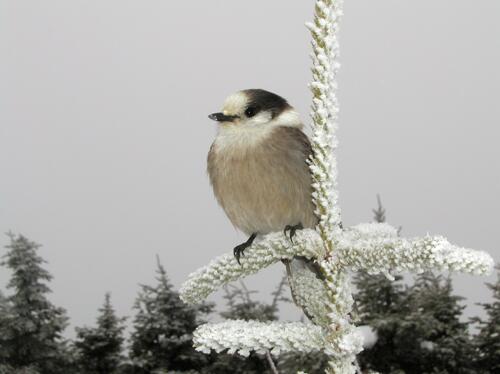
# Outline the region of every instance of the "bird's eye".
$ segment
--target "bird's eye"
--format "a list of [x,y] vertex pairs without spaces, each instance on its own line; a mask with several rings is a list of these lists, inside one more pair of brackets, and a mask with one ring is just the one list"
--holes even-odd
[[258,108],[256,107],[250,106],[252,107],[248,107],[245,111],[245,115],[248,117],[252,117],[256,115],[258,111]]

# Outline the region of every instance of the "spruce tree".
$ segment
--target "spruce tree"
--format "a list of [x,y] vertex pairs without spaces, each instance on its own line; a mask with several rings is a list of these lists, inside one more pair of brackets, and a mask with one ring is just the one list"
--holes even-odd
[[37,251],[40,246],[21,235],[17,236],[9,234],[10,244],[6,246],[8,251],[2,264],[11,270],[12,275],[7,287],[12,293],[6,297],[7,307],[0,312],[0,364],[11,368],[17,373],[25,371],[51,374],[67,372],[65,366],[66,357],[64,357],[65,343],[61,336],[67,324],[66,310],[55,306],[48,300],[47,296],[51,289],[46,285],[52,278],[49,272],[42,267],[44,260],[38,255]]
[[117,373],[122,360],[122,347],[124,340],[123,335],[125,318],[121,318],[117,317],[110,301],[110,294],[106,292],[104,304],[99,310],[96,327],[76,328],[77,336],[74,344],[76,349],[78,364],[84,374],[110,374]]
[[9,303],[7,299],[1,291],[0,292],[0,321],[1,321],[5,318],[9,312]]
[[392,313],[383,318],[371,320],[371,324],[377,331],[378,339],[375,345],[365,353],[363,357],[362,366],[364,370],[374,370],[382,373],[429,374],[433,373],[448,374],[470,374],[475,373],[472,358],[474,353],[467,324],[460,321],[464,307],[460,303],[462,298],[454,295],[450,279],[431,273],[423,273],[417,277],[413,285],[405,289],[401,296]]
[[496,265],[498,281],[494,284],[487,283],[488,288],[493,292],[493,302],[481,304],[486,311],[487,317],[485,320],[478,318],[474,320],[479,323],[479,332],[475,337],[475,344],[478,350],[477,367],[479,372],[487,374],[500,373],[500,264]]
[[243,281],[240,281],[240,286],[230,285],[225,288],[225,298],[227,302],[228,310],[220,312],[222,318],[236,320],[234,319],[265,321],[274,321],[278,319],[278,309],[277,302],[281,299],[286,299],[281,295],[283,286],[287,280],[283,276],[277,291],[273,293],[274,297],[273,301],[269,304],[253,300],[252,295],[258,292],[249,290],[248,289]]
[[133,331],[131,335],[130,357],[136,373],[147,373],[198,370],[207,364],[207,357],[194,349],[192,343],[193,331],[201,323],[200,318],[202,314],[211,311],[211,306],[205,305],[197,308],[186,304],[181,301],[177,292],[173,290],[164,268],[157,258],[157,282],[155,286],[142,285],[134,306],[136,313],[133,323]]
[[468,330],[468,324],[460,321],[464,307],[460,302],[464,299],[453,294],[451,279],[428,272],[419,275],[413,286],[409,288],[406,298],[400,305],[401,314],[394,337],[394,344],[396,349],[388,359],[391,370],[403,370],[404,373],[411,374],[439,373],[446,374],[470,374],[474,373],[472,357],[474,353]]
[[[0,292],[0,330],[1,328],[3,322],[4,324],[7,319],[10,312],[9,309],[9,304],[7,299],[1,291]],[[4,363],[6,362],[0,362],[0,374],[9,374],[14,372],[14,369],[9,366]],[[1,351],[2,347],[0,344],[0,349]],[[1,352],[0,355],[1,357]]]

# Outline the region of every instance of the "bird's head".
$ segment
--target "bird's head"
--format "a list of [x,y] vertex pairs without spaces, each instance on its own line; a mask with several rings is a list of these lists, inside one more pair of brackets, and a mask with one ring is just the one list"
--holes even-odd
[[298,113],[294,109],[285,99],[278,95],[261,89],[249,89],[237,92],[229,96],[224,103],[222,112],[210,114],[209,118],[217,122],[223,127],[230,127],[236,129],[249,129],[268,128],[274,125],[300,127],[302,126]]

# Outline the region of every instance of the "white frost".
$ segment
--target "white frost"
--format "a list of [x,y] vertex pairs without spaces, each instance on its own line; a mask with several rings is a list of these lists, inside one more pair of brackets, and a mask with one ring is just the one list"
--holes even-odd
[[227,350],[230,353],[237,353],[246,357],[252,350],[262,354],[269,350],[274,355],[287,352],[301,352],[306,353],[323,350],[324,346],[324,330],[316,325],[296,322],[263,322],[236,320],[232,320],[220,323],[202,325],[195,331],[193,341],[197,350],[207,353],[213,350],[219,353]]
[[365,349],[369,349],[375,345],[378,339],[378,337],[377,333],[372,327],[367,325],[362,325],[364,326],[358,326],[358,330],[363,337],[363,348]]

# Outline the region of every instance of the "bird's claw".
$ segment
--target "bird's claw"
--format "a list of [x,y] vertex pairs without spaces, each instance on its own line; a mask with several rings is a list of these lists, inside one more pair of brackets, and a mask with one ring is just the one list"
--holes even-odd
[[251,235],[247,241],[241,244],[236,246],[233,250],[233,254],[239,264],[241,265],[240,259],[242,255],[243,256],[244,256],[244,252],[247,248],[251,246],[253,242],[257,235],[256,233],[255,233]]
[[244,250],[249,246],[245,243],[244,243],[235,247],[233,250],[234,257],[235,257],[239,265],[240,264],[241,266],[240,257],[243,256],[244,256]]
[[[289,237],[289,238],[293,245],[294,243],[293,238],[295,235],[297,230],[299,230],[303,229],[303,225],[300,223],[296,225],[287,225],[284,229],[284,235]],[[290,232],[289,236],[287,235],[288,231]]]

